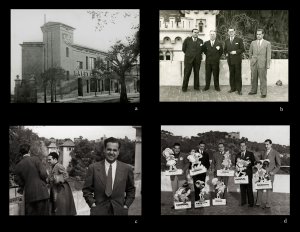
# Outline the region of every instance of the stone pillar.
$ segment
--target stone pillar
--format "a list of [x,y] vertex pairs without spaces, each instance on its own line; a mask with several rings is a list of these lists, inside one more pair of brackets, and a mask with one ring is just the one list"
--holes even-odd
[[19,75],[15,76],[18,78],[16,79],[15,80],[14,98],[14,102],[18,102],[18,97],[19,91],[21,84],[21,79],[19,79]]
[[141,136],[141,126],[134,126],[132,127],[136,129],[136,134],[135,151],[135,174],[141,174],[141,155],[142,151],[141,147],[142,143]]

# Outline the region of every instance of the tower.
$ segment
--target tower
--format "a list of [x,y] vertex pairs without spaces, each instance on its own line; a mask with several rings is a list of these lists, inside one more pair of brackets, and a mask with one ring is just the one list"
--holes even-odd
[[72,55],[73,35],[74,28],[65,24],[57,22],[46,22],[41,28],[43,33],[44,53],[44,71],[52,67],[61,67],[67,71],[73,69]]

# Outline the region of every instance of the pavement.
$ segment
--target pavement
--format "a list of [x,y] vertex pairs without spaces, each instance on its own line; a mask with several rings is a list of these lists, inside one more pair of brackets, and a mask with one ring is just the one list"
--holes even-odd
[[212,85],[208,91],[202,91],[203,87],[204,86],[200,87],[201,91],[194,90],[193,86],[189,86],[187,92],[182,92],[181,86],[160,86],[160,102],[211,102],[209,101],[216,102],[276,102],[288,102],[288,86],[268,86],[267,91],[267,97],[262,99],[260,95],[259,88],[256,95],[248,95],[251,89],[250,85],[242,87],[242,95],[238,95],[236,92],[232,93],[228,93],[231,86],[227,85],[225,86],[220,86],[221,92],[216,91]]
[[[165,176],[163,171],[161,174],[161,214],[164,215],[290,215],[290,175],[276,175],[275,180],[273,186],[273,190],[271,204],[271,209],[264,209],[257,207],[239,206],[240,202],[240,192],[239,185],[235,185],[232,177],[229,178],[228,185],[227,204],[224,206],[212,206],[212,200],[210,207],[200,208],[195,209],[193,206],[194,202],[194,192],[192,183],[192,179],[188,181],[190,185],[192,190],[191,194],[192,204],[192,209],[175,210],[170,208],[173,204],[173,198],[171,190],[171,185],[169,176]],[[212,184],[209,182],[213,179],[212,174],[210,172],[206,179],[207,184],[209,185],[209,189],[210,199],[214,199],[214,190]],[[263,203],[265,200],[266,194],[264,192],[263,197]],[[256,192],[254,189],[254,200],[256,200]]]
[[[109,93],[101,94],[98,93],[95,97],[94,93],[86,96],[78,97],[74,97],[61,99],[57,99],[57,102],[53,102],[56,103],[115,103],[119,102],[120,95],[119,93],[115,93],[107,94]],[[129,99],[130,103],[134,103],[139,102],[139,93],[127,93],[128,101]],[[38,103],[44,103],[42,102],[38,101],[40,102]],[[48,102],[46,103],[50,103],[52,102]]]

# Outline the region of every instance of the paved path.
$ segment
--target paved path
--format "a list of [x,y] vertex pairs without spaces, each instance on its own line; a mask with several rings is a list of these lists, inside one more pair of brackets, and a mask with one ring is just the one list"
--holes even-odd
[[[233,102],[237,101],[242,102],[246,101],[251,102],[268,102],[272,101],[287,102],[288,100],[288,86],[268,86],[268,93],[266,98],[261,98],[259,92],[255,95],[247,95],[250,91],[251,87],[249,86],[243,86],[242,93],[243,91],[243,95],[236,94],[236,92],[232,93],[228,93],[230,86],[221,86],[221,91],[219,92],[215,91],[212,85],[208,91],[198,91],[194,90],[192,86],[189,87],[187,92],[182,92],[181,86],[160,86],[160,102],[166,102],[171,101],[178,102],[176,101],[183,102],[207,102],[211,101],[218,102]],[[200,88],[203,89],[203,87]]]

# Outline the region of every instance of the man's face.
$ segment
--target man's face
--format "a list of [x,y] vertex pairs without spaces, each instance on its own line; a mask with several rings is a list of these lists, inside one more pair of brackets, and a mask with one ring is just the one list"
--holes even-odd
[[214,41],[216,37],[216,33],[214,32],[210,32],[210,40]]
[[231,37],[235,36],[235,30],[233,29],[229,29],[228,32],[229,36]]
[[199,33],[199,31],[197,30],[193,30],[192,35],[192,37],[197,38]]
[[246,151],[247,146],[246,145],[245,143],[241,143],[240,146],[241,151]]
[[180,146],[174,146],[174,152],[176,155],[180,153]]
[[272,146],[273,145],[269,143],[271,142],[265,142],[265,146],[266,150],[270,150]]
[[200,150],[203,151],[204,151],[205,145],[206,144],[200,144],[199,147]]
[[263,38],[263,34],[262,31],[257,31],[257,35],[256,33],[257,37],[257,39],[260,40]]
[[219,144],[218,147],[218,148],[220,152],[224,152],[224,145],[223,144]]
[[113,163],[117,158],[119,154],[119,144],[117,143],[108,142],[106,145],[105,152],[105,157],[108,162]]
[[52,156],[48,156],[47,158],[47,162],[51,165],[54,165],[57,161],[55,158],[54,160]]

